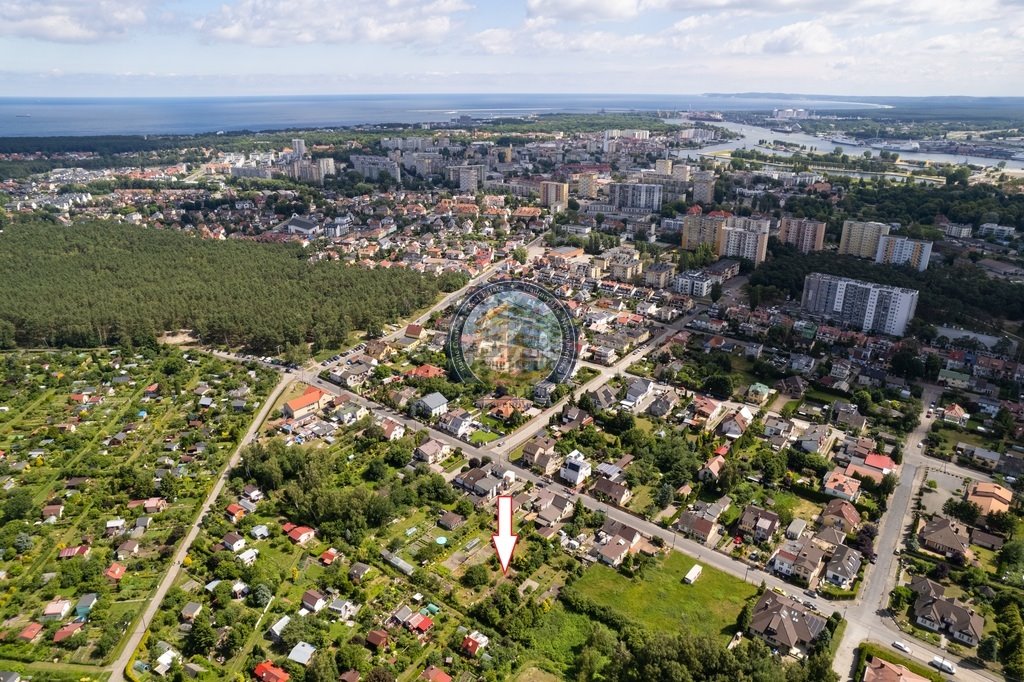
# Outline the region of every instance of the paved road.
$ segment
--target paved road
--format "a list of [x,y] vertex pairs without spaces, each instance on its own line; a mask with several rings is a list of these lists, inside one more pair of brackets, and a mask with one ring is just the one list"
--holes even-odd
[[[933,420],[924,415],[930,402],[938,399],[943,389],[926,384],[922,395],[923,411],[920,425],[906,438],[900,482],[889,503],[888,511],[882,516],[876,541],[877,563],[869,568],[857,600],[850,602],[847,613],[848,627],[837,651],[834,668],[842,676],[852,675],[855,659],[855,648],[863,641],[869,639],[881,640],[888,646],[895,640],[906,641],[913,648],[910,657],[926,665],[937,655],[947,655],[943,651],[924,642],[911,638],[899,630],[887,613],[888,595],[897,582],[899,563],[894,552],[902,543],[913,517],[912,497],[924,478],[925,469],[937,463],[923,456],[923,447],[918,447],[927,436]],[[1001,678],[987,671],[971,669],[958,662],[957,680],[1000,680]],[[948,469],[959,471],[976,479],[988,476],[947,464]]]
[[[931,420],[922,419],[922,423],[906,440],[901,480],[879,525],[877,564],[869,568],[858,599],[845,603],[817,599],[817,606],[827,615],[840,610],[849,624],[836,656],[835,668],[843,677],[851,674],[856,646],[869,638],[885,645],[896,639],[908,640],[913,650],[911,657],[925,664],[942,651],[925,643],[909,639],[898,630],[885,611],[889,592],[895,583],[898,564],[892,552],[901,544],[903,534],[911,517],[913,493],[926,468],[936,464],[926,459],[918,445],[927,435]],[[517,447],[547,426],[550,416],[560,410],[568,398],[547,408],[514,433],[483,448],[471,445],[320,378],[321,367],[315,365],[284,375],[243,439],[243,444],[251,440],[279,395],[291,381],[299,380],[334,394],[343,394],[377,412],[386,414],[412,431],[429,430],[432,437],[473,457],[491,456],[506,461]],[[672,550],[682,552],[726,573],[754,584],[761,583],[791,593],[800,591],[793,585],[625,511],[608,505],[586,494],[571,494],[572,499],[581,499],[587,508],[602,511],[610,518],[632,526],[649,536],[662,538]],[[114,682],[123,679],[120,675],[179,570],[179,565],[198,533],[198,523],[181,544],[174,561],[115,666]],[[698,309],[652,335],[652,339],[610,367],[589,365],[600,373],[577,390],[577,394],[598,388],[632,364],[659,347],[702,310]],[[960,664],[956,678],[984,682],[1000,679],[987,672],[966,668]],[[421,323],[465,294],[464,289],[445,298],[414,321]],[[223,472],[203,507],[204,514],[217,498],[225,481]],[[947,471],[977,479],[985,477],[977,472],[946,464]],[[922,399],[925,406],[941,394],[940,387],[926,386]],[[517,474],[522,480],[540,483],[541,479],[529,470],[517,468]],[[479,275],[468,286],[480,283],[498,269],[496,264]],[[242,359],[227,353],[215,352],[218,357],[235,360]],[[228,465],[233,467],[241,453],[241,444]],[[387,337],[396,338],[404,332],[404,325]],[[741,284],[733,279],[730,291]]]
[[237,465],[243,449],[258,433],[259,429],[276,401],[293,378],[288,375],[284,375],[267,398],[243,438],[225,466],[198,513],[194,523],[174,554],[171,565],[132,631],[120,655],[112,665],[111,682],[122,682],[125,678],[123,673],[160,605],[181,570],[181,564],[199,533],[201,526],[200,521],[216,501],[225,484],[230,470]]

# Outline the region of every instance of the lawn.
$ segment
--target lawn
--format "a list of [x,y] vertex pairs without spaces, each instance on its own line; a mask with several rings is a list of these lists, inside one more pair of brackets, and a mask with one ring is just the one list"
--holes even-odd
[[647,507],[653,503],[652,490],[651,486],[641,485],[634,489],[632,497],[627,504],[628,508],[641,514]]
[[692,632],[718,632],[723,641],[730,639],[736,628],[736,620],[746,600],[756,593],[756,588],[704,564],[702,575],[693,585],[684,584],[682,578],[697,561],[680,553],[672,553],[656,565],[647,570],[639,580],[630,580],[612,569],[602,565],[594,565],[573,585],[583,594],[596,603],[639,623],[653,631],[672,631],[684,628]]
[[470,442],[475,445],[482,445],[496,440],[501,437],[500,434],[485,431],[481,429],[474,432],[470,438]]

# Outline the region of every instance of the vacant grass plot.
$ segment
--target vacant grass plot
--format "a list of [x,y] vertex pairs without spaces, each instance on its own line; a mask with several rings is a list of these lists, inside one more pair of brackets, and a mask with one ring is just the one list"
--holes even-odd
[[[594,623],[586,616],[565,610],[559,603],[555,603],[552,608],[545,616],[539,627],[534,630],[534,645],[533,650],[549,661],[557,665],[565,677],[580,650],[587,641],[594,627]],[[548,679],[543,677],[526,679]]]
[[689,585],[683,583],[683,577],[697,561],[679,553],[672,553],[653,567],[647,570],[639,580],[630,580],[612,569],[602,565],[592,566],[574,585],[580,592],[593,601],[654,631],[687,630],[718,633],[724,641],[735,632],[736,619],[745,601],[757,591],[755,587],[703,564],[703,571],[696,583]]

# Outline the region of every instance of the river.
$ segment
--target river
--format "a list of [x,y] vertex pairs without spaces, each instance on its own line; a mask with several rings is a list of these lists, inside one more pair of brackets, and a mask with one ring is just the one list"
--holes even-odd
[[[815,148],[819,151],[828,152],[837,147],[841,147],[843,151],[851,156],[860,156],[866,150],[877,156],[881,151],[862,146],[837,144],[828,140],[802,133],[786,133],[776,132],[764,127],[728,122],[715,122],[714,125],[729,129],[743,137],[723,143],[705,146],[699,151],[706,153],[731,150],[741,148],[754,149],[760,140],[777,140]],[[898,152],[900,160],[958,164],[967,163],[982,166],[995,166],[1002,160],[984,157],[964,156],[926,152],[905,152]],[[1024,169],[1024,161],[1007,159],[1005,168],[1010,169]],[[689,123],[683,119],[671,119],[669,123]],[[788,155],[783,152],[765,152],[781,155]]]

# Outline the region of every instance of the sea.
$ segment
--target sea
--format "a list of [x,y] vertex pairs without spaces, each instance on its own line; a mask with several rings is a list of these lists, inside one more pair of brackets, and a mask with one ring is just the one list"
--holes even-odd
[[407,124],[448,122],[463,115],[483,119],[534,114],[651,111],[713,111],[768,110],[775,108],[802,108],[816,111],[870,109],[880,106],[841,99],[811,99],[716,95],[508,94],[438,94],[338,95],[258,97],[136,98],[70,98],[0,97],[0,137],[182,134],[322,128],[391,123]]

